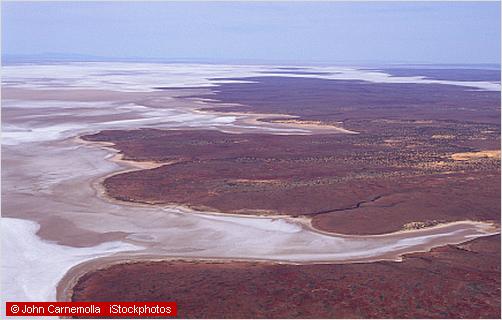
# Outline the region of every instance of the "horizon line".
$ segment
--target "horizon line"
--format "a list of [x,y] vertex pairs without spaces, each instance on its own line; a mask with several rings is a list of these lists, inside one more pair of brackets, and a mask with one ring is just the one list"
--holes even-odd
[[406,61],[364,60],[311,60],[287,59],[263,59],[243,58],[221,59],[215,59],[204,57],[173,57],[169,58],[151,57],[120,57],[98,56],[85,54],[63,53],[20,54],[1,53],[1,65],[29,63],[67,63],[76,62],[108,62],[151,63],[189,63],[212,64],[279,64],[302,65],[362,65],[402,65],[433,66],[480,66],[501,68],[501,62],[443,62],[421,61]]

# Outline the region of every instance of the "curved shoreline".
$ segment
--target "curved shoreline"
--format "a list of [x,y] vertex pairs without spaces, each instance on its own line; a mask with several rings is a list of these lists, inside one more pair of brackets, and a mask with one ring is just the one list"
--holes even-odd
[[[496,232],[476,236],[458,241],[450,241],[446,243],[431,246],[425,249],[410,250],[394,256],[363,260],[325,261],[297,262],[284,260],[266,259],[249,259],[225,257],[226,258],[210,257],[182,257],[142,254],[136,254],[132,253],[128,255],[121,253],[110,256],[92,259],[79,264],[69,269],[64,276],[58,283],[56,290],[57,301],[65,302],[71,300],[73,293],[73,289],[81,277],[90,272],[106,269],[115,265],[134,263],[163,262],[222,263],[245,262],[253,262],[265,264],[311,265],[330,264],[357,264],[372,263],[384,261],[397,262],[402,262],[404,257],[409,254],[430,252],[432,249],[449,245],[458,245],[469,242],[475,239],[496,235],[500,233],[498,229]],[[470,221],[463,221],[457,223],[467,223]]]
[[115,163],[124,167],[124,169],[112,172],[93,181],[92,186],[99,197],[107,201],[121,205],[136,207],[157,207],[162,209],[169,208],[175,209],[203,216],[231,217],[257,219],[282,219],[306,228],[311,231],[321,234],[331,236],[358,238],[364,239],[364,238],[387,237],[391,235],[397,235],[441,228],[465,223],[474,224],[491,224],[496,230],[500,231],[500,226],[494,222],[487,221],[465,220],[461,220],[446,222],[441,222],[429,227],[414,229],[403,229],[381,234],[367,234],[361,235],[332,232],[315,228],[312,224],[312,218],[305,216],[294,217],[287,214],[258,214],[254,213],[246,214],[227,212],[219,212],[212,208],[202,211],[195,209],[191,205],[172,203],[151,203],[120,200],[108,195],[103,184],[104,180],[110,177],[125,173],[153,169],[177,163],[176,161],[168,162],[140,161],[128,160],[124,160],[120,150],[116,148],[114,143],[97,141],[88,141],[81,138],[87,134],[83,134],[75,138],[76,142],[110,151],[110,156],[106,160]]
[[[12,252],[24,253],[40,262],[40,267],[35,267],[26,259],[15,259],[11,264],[10,276],[38,272],[52,263],[64,270],[50,283],[43,278],[53,270],[48,268],[41,279],[34,276],[33,287],[21,287],[22,279],[16,279],[5,296],[16,296],[16,290],[20,292],[19,297],[32,297],[24,293],[40,289],[50,293],[49,302],[55,294],[72,289],[79,273],[92,271],[113,263],[149,261],[154,260],[219,262],[250,261],[273,264],[337,264],[380,261],[402,261],[405,254],[426,251],[444,244],[461,243],[498,233],[501,225],[469,220],[457,221],[419,230],[404,230],[378,235],[353,235],[324,232],[313,227],[308,217],[297,218],[284,215],[269,215],[250,211],[250,215],[217,212],[218,210],[176,205],[143,204],[117,200],[100,193],[101,183],[106,177],[138,169],[149,169],[170,163],[138,162],[121,159],[119,151],[110,147],[75,145],[75,136],[90,131],[98,132],[109,129],[136,129],[142,127],[176,130],[194,130],[207,129],[230,133],[263,133],[277,135],[309,135],[315,133],[349,133],[335,122],[333,127],[298,121],[298,117],[289,115],[228,112],[223,102],[215,109],[199,110],[213,104],[209,101],[194,101],[184,97],[188,91],[175,93],[147,92],[109,92],[99,86],[100,90],[74,89],[71,84],[62,89],[31,90],[28,80],[27,87],[9,98],[15,100],[4,122],[13,126],[10,137],[12,144],[7,148],[10,174],[6,188],[9,192],[8,216],[36,223],[47,233],[33,235],[33,242],[39,244],[52,244],[56,249],[66,246],[76,249],[60,255],[70,258],[81,257],[88,247],[90,253],[78,264],[56,260],[54,251],[44,254],[34,246],[27,246],[25,250],[18,250],[23,234],[14,232],[10,238]],[[127,245],[106,257],[98,255],[92,247],[102,244],[112,245],[112,239]],[[128,244],[141,246],[141,251],[132,251]],[[25,99],[35,102],[22,105],[23,109],[17,109]],[[391,246],[402,240],[400,249]],[[63,118],[59,114],[61,106],[65,108]],[[201,89],[194,89],[195,95],[199,95]],[[119,232],[121,236],[107,237]],[[211,92],[211,87],[201,90]],[[442,232],[441,237],[432,237]]]
[[328,232],[313,228],[308,217],[296,218],[285,215],[250,215],[214,212],[198,212],[187,206],[175,205],[145,204],[118,200],[107,195],[101,182],[107,177],[126,172],[146,169],[171,164],[167,163],[143,162],[139,161],[123,160],[119,150],[113,147],[114,143],[87,141],[77,137],[74,141],[110,151],[110,155],[106,160],[116,163],[124,169],[112,172],[94,181],[92,185],[98,196],[104,200],[123,205],[141,207],[175,208],[193,214],[204,217],[251,219],[280,219],[297,225],[312,232],[325,236],[349,239],[361,239],[384,238],[405,236],[404,239],[410,238],[410,235],[433,236],[443,230],[458,229],[451,232],[463,231],[466,224],[481,232],[476,235],[465,236],[457,240],[450,239],[446,241],[424,245],[418,245],[400,252],[386,253],[363,259],[300,261],[273,259],[244,258],[234,257],[179,256],[173,256],[141,252],[119,253],[111,256],[92,259],[79,264],[71,268],[58,283],[56,293],[57,301],[71,301],[73,289],[80,277],[90,272],[106,268],[116,264],[149,262],[154,261],[173,261],[214,263],[248,262],[254,262],[274,264],[291,264],[295,265],[316,264],[336,264],[369,263],[381,261],[388,261],[401,262],[405,255],[421,252],[428,252],[434,248],[449,245],[458,245],[480,237],[490,236],[500,233],[500,228],[494,223],[466,220],[443,223],[429,227],[415,230],[400,230],[390,233],[374,235],[352,235]]

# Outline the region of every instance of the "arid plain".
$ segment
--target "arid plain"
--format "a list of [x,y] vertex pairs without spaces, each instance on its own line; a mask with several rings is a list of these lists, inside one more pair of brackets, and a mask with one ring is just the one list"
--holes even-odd
[[500,310],[500,71],[467,69],[363,69],[343,67],[304,67],[110,63],[5,66],[2,94],[2,246],[14,258],[2,262],[3,288],[11,288],[2,299],[15,300],[131,301],[161,300],[178,301],[180,317],[214,318],[241,317],[336,317],[343,318],[370,317],[499,318]]

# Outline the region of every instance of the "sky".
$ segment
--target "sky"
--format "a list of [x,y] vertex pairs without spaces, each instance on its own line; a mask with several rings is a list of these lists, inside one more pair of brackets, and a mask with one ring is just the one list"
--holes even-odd
[[209,62],[240,61],[329,62],[435,63],[442,64],[483,63],[500,63],[500,2],[266,2],[251,3],[247,2],[75,2],[2,2],[2,55],[76,55],[115,58],[176,60],[181,59]]

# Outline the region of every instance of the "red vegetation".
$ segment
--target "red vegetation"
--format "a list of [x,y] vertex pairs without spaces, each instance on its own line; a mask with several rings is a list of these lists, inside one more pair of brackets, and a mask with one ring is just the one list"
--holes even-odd
[[180,318],[495,318],[500,318],[500,236],[493,236],[476,240],[462,245],[437,248],[433,252],[407,255],[403,263],[383,262],[363,264],[329,265],[284,265],[260,263],[148,262],[119,264],[83,275],[74,289],[72,301],[177,301]]

